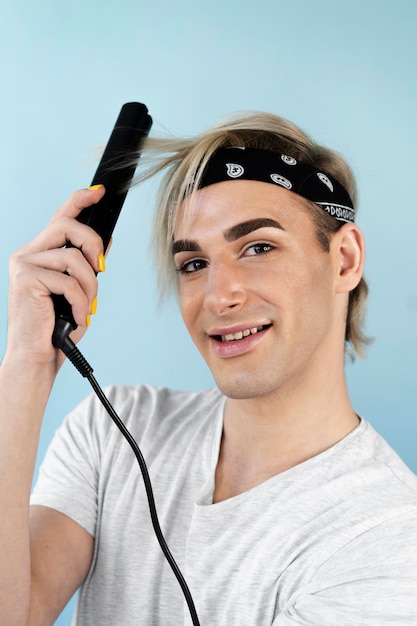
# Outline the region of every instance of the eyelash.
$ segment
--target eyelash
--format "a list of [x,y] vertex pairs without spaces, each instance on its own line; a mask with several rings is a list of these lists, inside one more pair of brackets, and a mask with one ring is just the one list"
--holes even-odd
[[201,259],[193,259],[183,263],[181,266],[175,268],[178,273],[183,275],[187,275],[198,272],[199,271],[204,268],[200,267],[199,269],[195,269],[191,271],[186,268],[190,266],[190,265],[199,263],[202,264],[207,263],[207,262]]
[[[275,249],[273,245],[263,242],[259,242],[249,246],[245,251],[246,252],[251,249],[262,248],[262,252],[261,250],[258,254],[248,255],[251,256],[259,256],[267,254],[273,250]],[[264,248],[268,248],[267,250]]]
[[[181,265],[175,268],[178,273],[182,275],[188,275],[199,272],[207,266],[207,261],[198,258],[188,260]],[[265,255],[276,249],[270,244],[262,242],[258,242],[247,247],[244,252],[244,256],[258,256]],[[194,265],[199,264],[204,265],[204,267],[195,268],[191,271],[187,268],[194,264]],[[260,249],[259,253],[251,254],[247,255],[247,252],[252,249]]]

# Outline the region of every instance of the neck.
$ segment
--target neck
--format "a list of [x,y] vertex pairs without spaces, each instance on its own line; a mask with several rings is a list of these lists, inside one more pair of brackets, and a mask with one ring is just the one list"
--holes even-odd
[[352,408],[347,396],[334,394],[333,399],[327,398],[327,402],[321,402],[317,395],[311,398],[308,405],[304,405],[298,400],[292,403],[286,398],[239,400],[228,400],[226,404],[224,432],[225,437],[229,437],[244,452],[247,459],[265,458],[278,459],[288,468],[330,447],[345,436],[358,425],[358,419]]
[[290,389],[285,385],[268,396],[246,399],[228,399],[226,403],[223,435],[218,465],[216,473],[216,501],[238,494],[275,475],[309,459],[331,447],[346,436],[357,427],[359,420],[352,408],[348,395],[343,368],[337,372],[330,368],[312,380],[297,384]]

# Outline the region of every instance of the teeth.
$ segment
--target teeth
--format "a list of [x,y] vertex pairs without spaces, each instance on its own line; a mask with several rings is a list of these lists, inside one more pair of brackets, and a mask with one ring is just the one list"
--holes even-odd
[[260,327],[255,327],[234,333],[223,335],[221,337],[222,342],[232,341],[237,340],[239,340],[250,335],[251,334],[255,334],[259,331],[262,330],[263,326],[258,326]]

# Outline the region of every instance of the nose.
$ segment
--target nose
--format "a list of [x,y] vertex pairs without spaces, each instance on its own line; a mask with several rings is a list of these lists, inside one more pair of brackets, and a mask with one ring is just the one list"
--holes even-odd
[[247,297],[242,278],[239,274],[238,270],[225,263],[220,263],[215,265],[211,265],[208,270],[208,276],[205,288],[204,303],[204,307],[213,314],[217,316],[225,315],[233,309],[237,309],[243,305]]

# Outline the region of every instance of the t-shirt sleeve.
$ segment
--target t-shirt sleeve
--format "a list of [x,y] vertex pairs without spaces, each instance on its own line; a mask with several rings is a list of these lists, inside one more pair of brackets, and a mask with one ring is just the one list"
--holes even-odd
[[101,414],[101,406],[94,396],[90,396],[79,405],[73,412],[69,414],[56,432],[48,449],[39,471],[39,475],[31,497],[31,504],[43,505],[54,509],[68,516],[79,524],[92,535],[95,536],[98,501],[98,487],[101,451],[106,435],[105,426],[107,422]]
[[325,562],[311,579],[310,584],[295,593],[286,607],[273,622],[273,626],[334,626],[338,624],[345,626],[382,626],[386,625],[405,626],[415,626],[417,622],[417,511],[414,510],[369,530],[361,535]]

